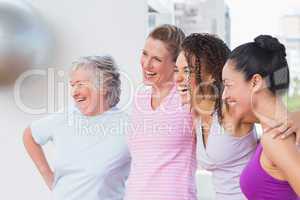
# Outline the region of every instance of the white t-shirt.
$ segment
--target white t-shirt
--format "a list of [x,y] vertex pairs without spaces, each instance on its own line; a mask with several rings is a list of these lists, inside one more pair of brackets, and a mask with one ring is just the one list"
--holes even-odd
[[74,107],[71,112],[65,113],[58,113],[52,114],[47,117],[32,123],[31,128],[32,134],[34,139],[38,144],[43,145],[49,141],[53,142],[55,146],[54,167],[53,165],[55,175],[53,187],[53,196],[55,200],[119,200],[123,199],[125,186],[125,182],[128,176],[130,167],[130,157],[126,142],[125,135],[128,123],[128,116],[117,108],[113,108],[100,115],[91,117],[84,116]]

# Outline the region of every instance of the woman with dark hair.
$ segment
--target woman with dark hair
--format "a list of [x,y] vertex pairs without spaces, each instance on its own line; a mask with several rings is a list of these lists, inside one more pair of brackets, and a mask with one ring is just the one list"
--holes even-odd
[[252,124],[245,124],[238,126],[238,121],[233,120],[230,115],[222,104],[222,69],[231,51],[224,42],[216,36],[209,34],[200,34],[196,33],[189,36],[183,41],[182,50],[177,60],[175,70],[175,77],[183,103],[190,104],[193,115],[194,126],[197,137],[197,154],[198,164],[200,167],[212,172],[212,178],[217,200],[240,200],[245,198],[242,193],[239,186],[239,177],[243,168],[247,163],[255,150],[257,139],[256,134]]
[[298,194],[300,197],[300,152],[295,143],[295,136],[290,137],[285,140],[274,139],[272,135],[277,133],[276,129],[270,129],[266,121],[275,120],[280,122],[284,121],[289,114],[283,102],[281,95],[289,88],[289,71],[284,44],[283,46],[276,38],[266,35],[260,35],[252,42],[241,45],[234,49],[224,67],[222,76],[224,84],[223,98],[226,102],[233,114],[234,118],[242,122],[252,124],[258,121],[265,130],[257,147],[254,155],[241,175],[240,182],[242,190],[247,198],[253,200],[265,199],[272,200],[280,200],[284,199],[291,200],[296,200]]

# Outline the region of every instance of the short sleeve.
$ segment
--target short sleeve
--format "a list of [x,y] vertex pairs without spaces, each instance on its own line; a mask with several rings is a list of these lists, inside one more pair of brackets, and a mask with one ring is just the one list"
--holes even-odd
[[31,124],[30,127],[32,134],[32,136],[36,143],[43,145],[50,141],[52,141],[54,136],[55,129],[59,124],[61,120],[61,117],[57,114],[51,114],[51,115],[36,121]]

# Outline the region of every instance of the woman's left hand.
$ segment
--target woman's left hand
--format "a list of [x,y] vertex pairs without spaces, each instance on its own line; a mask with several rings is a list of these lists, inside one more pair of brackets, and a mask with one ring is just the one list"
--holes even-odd
[[300,112],[292,112],[288,117],[288,119],[284,122],[276,122],[268,125],[270,127],[263,131],[266,132],[267,132],[271,129],[275,129],[277,130],[276,133],[273,134],[273,138],[275,138],[279,137],[282,139],[284,139],[292,135],[292,134],[296,134],[296,145],[299,146],[300,146]]

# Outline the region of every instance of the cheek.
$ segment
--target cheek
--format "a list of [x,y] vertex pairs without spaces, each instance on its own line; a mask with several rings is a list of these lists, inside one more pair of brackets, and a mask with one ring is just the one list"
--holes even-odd
[[167,66],[165,66],[163,62],[159,63],[161,62],[153,62],[152,64],[153,70],[161,76],[165,75],[167,72],[168,71]]
[[100,103],[98,102],[102,102],[101,101],[99,97],[99,94],[95,92],[93,92],[93,91],[89,93],[89,106],[94,107],[98,105]]
[[87,98],[90,99],[91,97],[91,89],[87,88],[85,88],[81,90],[81,94]]
[[165,63],[163,62],[159,64],[159,69],[161,70],[159,70],[161,74],[164,74],[169,75],[174,73],[174,66],[175,64],[167,62]]
[[140,61],[141,67],[144,67],[144,64],[145,60],[143,56],[140,58]]
[[251,106],[251,101],[250,96],[244,95],[243,95],[240,100],[240,104],[246,109],[249,109]]
[[239,105],[239,109],[243,110],[243,111],[247,112],[252,109],[251,100],[251,95],[249,91],[245,88],[242,90],[236,91],[235,96],[237,100]]
[[162,60],[161,62],[156,60],[153,60],[152,64],[154,68],[155,67],[158,71],[163,71],[167,69],[169,66],[169,62],[165,61],[167,60]]
[[[192,91],[194,91],[198,88],[197,87],[196,81],[194,77],[192,77],[191,76],[189,85]],[[187,76],[186,78],[185,76],[185,81],[188,82],[189,81]]]

